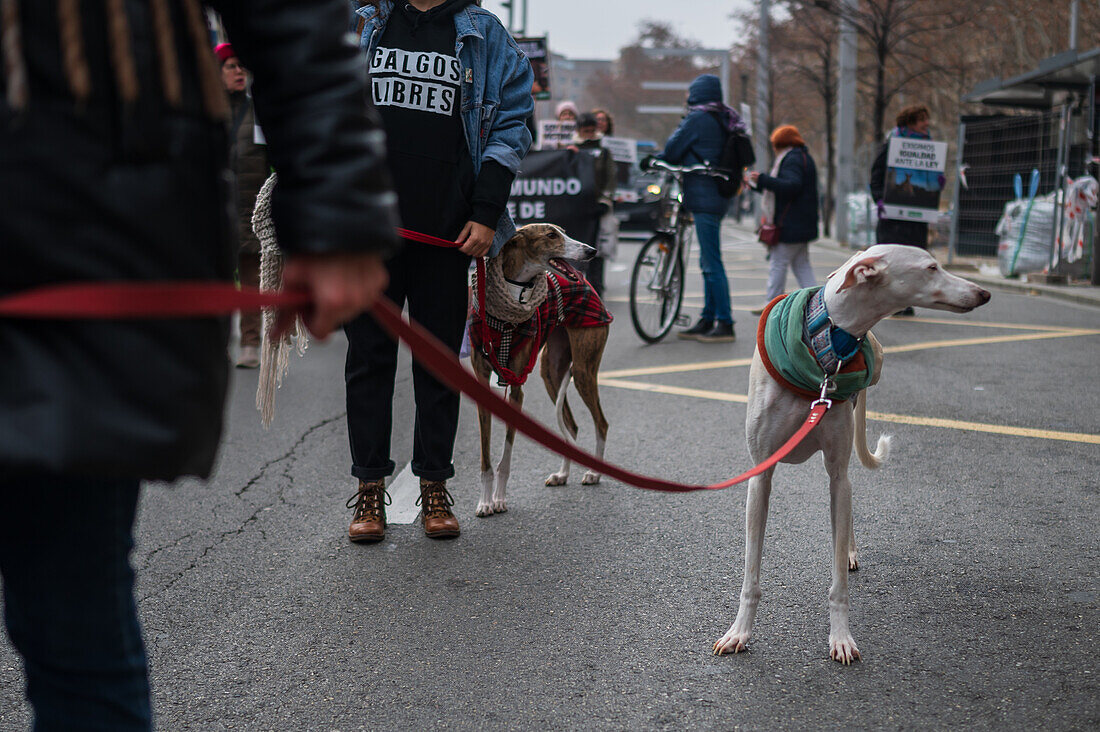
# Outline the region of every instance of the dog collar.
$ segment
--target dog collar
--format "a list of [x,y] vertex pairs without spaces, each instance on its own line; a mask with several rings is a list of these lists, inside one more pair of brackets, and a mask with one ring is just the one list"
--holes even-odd
[[847,361],[854,357],[860,350],[863,339],[856,337],[833,324],[827,310],[824,297],[824,287],[815,292],[807,305],[803,327],[803,339],[811,349],[817,362],[827,374],[834,374]]
[[521,305],[527,305],[529,302],[529,297],[535,285],[535,279],[533,278],[525,283],[521,282],[517,282],[504,278],[509,293],[512,299]]

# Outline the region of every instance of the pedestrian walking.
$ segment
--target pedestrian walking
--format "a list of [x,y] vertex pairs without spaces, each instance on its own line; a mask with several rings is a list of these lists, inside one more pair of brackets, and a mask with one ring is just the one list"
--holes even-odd
[[[396,5],[392,0],[373,0],[356,9],[361,20],[360,45],[365,48],[374,100],[387,131],[388,164],[398,196],[403,227],[461,243],[461,249],[447,249],[411,241],[386,264],[391,279],[386,294],[399,306],[408,303],[410,315],[457,353],[467,320],[469,258],[497,254],[516,229],[506,207],[512,182],[532,139],[525,122],[533,110],[532,90],[533,75],[529,62],[497,17],[469,0],[410,0]],[[385,480],[396,468],[390,456],[394,384],[397,368],[397,343],[369,317],[361,317],[344,326],[349,342],[345,373],[352,474],[360,482],[347,507],[354,509],[348,535],[352,541],[371,542],[383,539],[385,531]],[[459,397],[415,362],[412,367],[416,412],[411,470],[420,480],[421,519],[425,533],[432,538],[456,537],[460,531],[446,483],[454,474],[452,457],[459,416]]]
[[614,193],[616,188],[616,168],[610,151],[602,146],[596,116],[591,113],[584,113],[578,118],[576,130],[572,143],[568,149],[590,155],[594,158],[594,168],[596,185],[598,194],[599,218],[597,248],[597,255],[586,263],[585,276],[598,294],[603,295],[605,260],[614,256],[617,239],[618,226],[612,210]]
[[[928,245],[928,223],[920,221],[909,221],[885,218],[885,192],[887,181],[887,156],[891,138],[898,137],[927,140],[931,139],[930,130],[931,119],[928,108],[923,105],[911,105],[902,109],[896,117],[896,127],[889,132],[873,163],[870,176],[870,188],[872,197],[876,204],[879,219],[876,228],[876,241],[881,244],[886,243],[902,244],[927,249]],[[897,314],[912,316],[914,311],[912,307],[908,307]]]
[[[766,303],[784,293],[788,267],[793,272],[801,288],[816,286],[816,281],[809,259],[808,243],[818,238],[818,191],[816,166],[798,129],[791,124],[775,128],[770,139],[776,157],[768,175],[753,170],[745,174],[745,180],[752,187],[763,192],[762,209],[762,223],[776,227],[778,231],[776,242],[768,247],[769,273],[766,295]],[[753,314],[760,314],[764,308],[760,307],[752,309]]]
[[[146,658],[133,596],[134,574],[128,560],[141,480],[210,475],[220,434],[227,381],[228,319],[200,317],[170,320],[0,320],[0,558],[7,633],[22,658],[35,730],[149,730],[152,725]],[[199,4],[86,3],[70,14],[63,4],[23,0],[4,4],[5,69],[0,78],[0,233],[6,265],[0,272],[0,293],[9,294],[51,284],[84,282],[231,281],[238,240],[231,224],[227,134],[230,112]],[[376,120],[367,108],[355,50],[343,39],[349,10],[343,0],[320,0],[304,6],[258,0],[212,0],[244,61],[255,73],[255,96],[282,181],[276,213],[288,287],[308,289],[315,303],[306,323],[320,337],[374,301],[385,283],[382,255],[393,249],[396,218]]]
[[[268,175],[270,167],[267,158],[265,145],[258,143],[252,100],[248,88],[248,75],[230,43],[221,43],[214,48],[215,55],[220,63],[222,80],[228,94],[230,105],[230,165],[235,175],[240,246],[237,261],[238,276],[242,286],[254,289],[259,288],[260,262],[260,244],[252,229],[251,218],[256,196]],[[240,312],[238,368],[255,368],[259,366],[259,349],[261,342],[261,312],[257,310]]]
[[[721,195],[716,178],[702,173],[685,175],[683,185],[684,205],[693,214],[700,251],[700,261],[704,282],[704,307],[696,324],[678,334],[680,338],[711,342],[732,342],[735,338],[734,323],[731,310],[729,284],[721,256],[720,226],[730,201]],[[670,163],[688,166],[703,163],[714,165],[719,161],[726,137],[736,131],[745,133],[748,129],[737,113],[722,102],[722,88],[717,76],[703,73],[690,84],[687,102],[687,114],[667,142],[661,156]]]

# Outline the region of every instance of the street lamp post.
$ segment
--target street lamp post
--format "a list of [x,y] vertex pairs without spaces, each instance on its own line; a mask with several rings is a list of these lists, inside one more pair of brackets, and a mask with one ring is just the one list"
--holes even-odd
[[855,190],[855,148],[857,43],[856,30],[849,16],[858,9],[858,0],[841,0],[845,8],[838,14],[839,29],[838,86],[836,123],[837,127],[837,164],[835,224],[836,240],[850,246],[847,196]]

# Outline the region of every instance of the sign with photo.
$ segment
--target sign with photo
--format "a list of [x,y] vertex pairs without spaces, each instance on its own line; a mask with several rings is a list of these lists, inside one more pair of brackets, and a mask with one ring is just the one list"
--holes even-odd
[[935,222],[939,217],[939,203],[946,167],[947,143],[913,138],[892,137],[887,152],[887,164],[884,199],[885,218],[900,220]]
[[638,199],[637,193],[631,188],[632,170],[638,163],[638,156],[637,141],[631,138],[609,137],[602,137],[601,146],[610,152],[616,167],[616,179],[617,185],[614,197],[616,201],[623,201],[632,202]]
[[548,40],[546,36],[536,38],[516,38],[516,43],[530,61],[534,77],[532,92],[533,97],[538,100],[545,100],[551,98],[550,83]]
[[563,148],[572,143],[575,127],[575,122],[563,122],[555,120],[545,120],[539,122],[538,149],[543,150],[554,150]]

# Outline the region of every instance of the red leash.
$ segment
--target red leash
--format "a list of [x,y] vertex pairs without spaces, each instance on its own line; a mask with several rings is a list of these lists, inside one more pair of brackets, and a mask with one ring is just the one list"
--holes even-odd
[[[539,349],[533,348],[527,365],[522,374],[517,374],[501,362],[492,344],[485,305],[486,273],[484,257],[476,257],[476,269],[478,300],[478,313],[480,320],[481,339],[485,355],[491,366],[498,376],[511,385],[523,384],[528,374],[532,371],[538,356]],[[462,244],[445,239],[398,227],[397,232],[400,237],[418,242],[445,248],[458,248]]]
[[475,375],[460,364],[452,353],[436,338],[415,322],[407,322],[392,302],[382,297],[371,310],[373,317],[393,336],[406,342],[420,364],[453,390],[463,393],[503,421],[550,450],[603,474],[639,488],[668,492],[688,492],[702,490],[721,490],[742,482],[771,468],[790,452],[819,422],[831,405],[828,400],[819,400],[813,404],[809,415],[798,431],[771,457],[743,474],[724,482],[708,485],[687,485],[633,473],[586,452],[552,432],[478,381]]
[[[301,292],[261,292],[253,290],[239,290],[229,283],[185,282],[116,282],[53,285],[0,297],[0,317],[26,319],[107,319],[198,317],[228,314],[236,310],[275,307],[299,310],[309,304],[308,294]],[[545,447],[584,466],[638,488],[667,492],[684,492],[726,489],[770,469],[794,449],[819,422],[832,403],[822,398],[812,403],[810,413],[798,431],[774,454],[758,465],[736,477],[720,483],[705,485],[680,484],[631,472],[584,451],[552,432],[479,382],[438,339],[413,321],[406,321],[393,303],[383,296],[371,309],[372,316],[393,336],[407,343],[416,359],[438,379],[457,392],[464,394],[502,420]],[[456,243],[400,229],[401,236],[421,242],[454,248]]]

